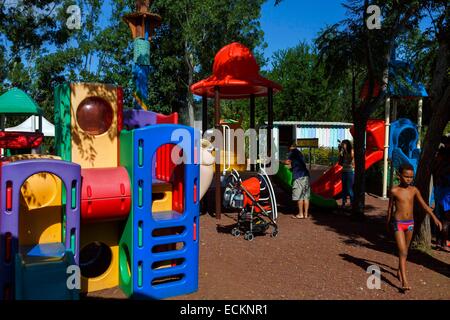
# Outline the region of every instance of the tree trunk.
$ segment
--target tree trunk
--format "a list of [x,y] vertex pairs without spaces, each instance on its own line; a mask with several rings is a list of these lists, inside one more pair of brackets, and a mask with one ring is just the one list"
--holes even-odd
[[188,81],[187,96],[188,117],[188,120],[189,126],[194,127],[195,122],[194,109],[194,105],[193,96],[190,90],[191,85],[193,85],[193,69],[189,69]]
[[[438,149],[439,143],[445,128],[450,118],[450,113],[448,112],[448,108],[450,101],[450,87],[447,87],[443,97],[437,101],[437,105],[432,110],[434,111],[432,115],[424,141],[423,148],[416,176],[416,185],[424,199],[428,199],[430,190],[429,189],[431,174],[431,170],[434,160],[436,152]],[[431,236],[429,219],[424,220],[426,214],[424,211],[418,208],[416,218],[416,235],[414,239],[414,246],[422,248],[426,250],[431,248]]]
[[431,248],[431,232],[430,219],[428,215],[423,215],[420,224],[416,228],[416,232],[412,246],[414,248],[419,249],[423,251],[429,251]]
[[365,200],[365,134],[367,122],[367,117],[361,112],[357,111],[354,117],[354,146],[355,168],[354,195],[354,201],[352,207],[352,213],[355,218],[361,218],[364,216]]
[[[426,133],[416,176],[416,185],[424,199],[429,199],[429,188],[431,176],[431,171],[440,140],[447,124],[450,120],[449,106],[450,102],[450,89],[447,72],[448,68],[449,49],[446,37],[442,37],[439,46],[436,64],[433,77],[431,92],[431,104],[432,116]],[[414,239],[414,246],[426,250],[431,249],[431,232],[429,218],[425,219],[426,215],[423,210],[417,208],[417,214],[415,218],[416,232]]]
[[195,123],[194,112],[194,105],[193,96],[190,90],[190,88],[194,83],[193,81],[194,77],[194,59],[192,54],[189,49],[189,45],[186,40],[185,43],[185,59],[187,66],[188,73],[187,94],[187,113],[188,117],[187,121],[189,126],[194,127]]

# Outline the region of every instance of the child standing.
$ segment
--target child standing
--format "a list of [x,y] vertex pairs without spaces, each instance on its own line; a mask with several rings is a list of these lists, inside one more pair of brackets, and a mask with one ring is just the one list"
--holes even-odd
[[298,210],[299,210],[297,215],[293,215],[292,218],[301,219],[305,219],[309,218],[309,214],[310,188],[310,175],[309,171],[306,166],[303,155],[298,149],[296,145],[296,140],[290,145],[290,151],[288,155],[288,160],[281,162],[291,167],[293,176],[292,187],[292,200],[297,202]]
[[342,170],[342,208],[345,209],[346,201],[348,196],[350,199],[350,205],[352,205],[354,196],[353,192],[354,176],[354,153],[351,142],[348,140],[343,140],[339,147],[339,158],[338,163],[343,167]]
[[[411,288],[408,283],[406,275],[406,263],[408,251],[411,241],[414,229],[414,217],[413,215],[414,201],[417,200],[421,206],[432,219],[439,229],[442,230],[442,224],[433,213],[432,209],[426,204],[417,188],[411,185],[414,177],[414,168],[410,165],[402,165],[398,171],[400,184],[392,188],[389,204],[387,218],[387,228],[391,222],[395,234],[395,238],[399,252],[399,260],[398,277],[402,284],[403,291],[410,290]],[[395,205],[395,211],[393,214],[393,210]],[[395,218],[391,221],[392,216]]]

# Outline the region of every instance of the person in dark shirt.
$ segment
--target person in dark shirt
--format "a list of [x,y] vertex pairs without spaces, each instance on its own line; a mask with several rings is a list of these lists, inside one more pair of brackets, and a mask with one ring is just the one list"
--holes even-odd
[[303,155],[296,145],[296,142],[293,142],[290,148],[290,151],[288,155],[288,160],[284,161],[286,165],[290,166],[293,175],[292,186],[292,200],[297,202],[298,207],[299,211],[298,214],[293,216],[292,218],[303,219],[309,217],[309,212],[310,188],[310,174],[305,163]]

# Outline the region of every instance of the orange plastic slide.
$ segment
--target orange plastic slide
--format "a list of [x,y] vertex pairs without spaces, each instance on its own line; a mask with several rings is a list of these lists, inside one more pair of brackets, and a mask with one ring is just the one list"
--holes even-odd
[[[380,120],[369,120],[366,131],[367,131],[367,148],[365,160],[365,168],[366,170],[379,161],[383,159],[384,151],[383,153],[384,135],[384,121]],[[342,166],[336,164],[329,169],[318,179],[311,186],[313,192],[325,198],[334,198],[342,192]]]
[[[312,191],[326,198],[332,198],[336,196],[342,192],[342,167],[338,164],[336,164],[329,169],[317,180],[312,184]],[[374,151],[366,154],[365,168],[366,170],[374,164],[383,159],[383,151]]]

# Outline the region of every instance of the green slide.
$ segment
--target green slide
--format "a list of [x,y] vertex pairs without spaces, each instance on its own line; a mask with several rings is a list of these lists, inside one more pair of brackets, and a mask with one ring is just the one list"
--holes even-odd
[[[280,163],[278,173],[277,171],[276,177],[279,183],[280,187],[287,191],[287,192],[291,192],[292,184],[292,173],[289,168],[284,165]],[[311,192],[311,196],[310,200],[312,204],[318,207],[329,209],[334,209],[338,207],[337,202],[333,199],[325,198],[315,193]]]

